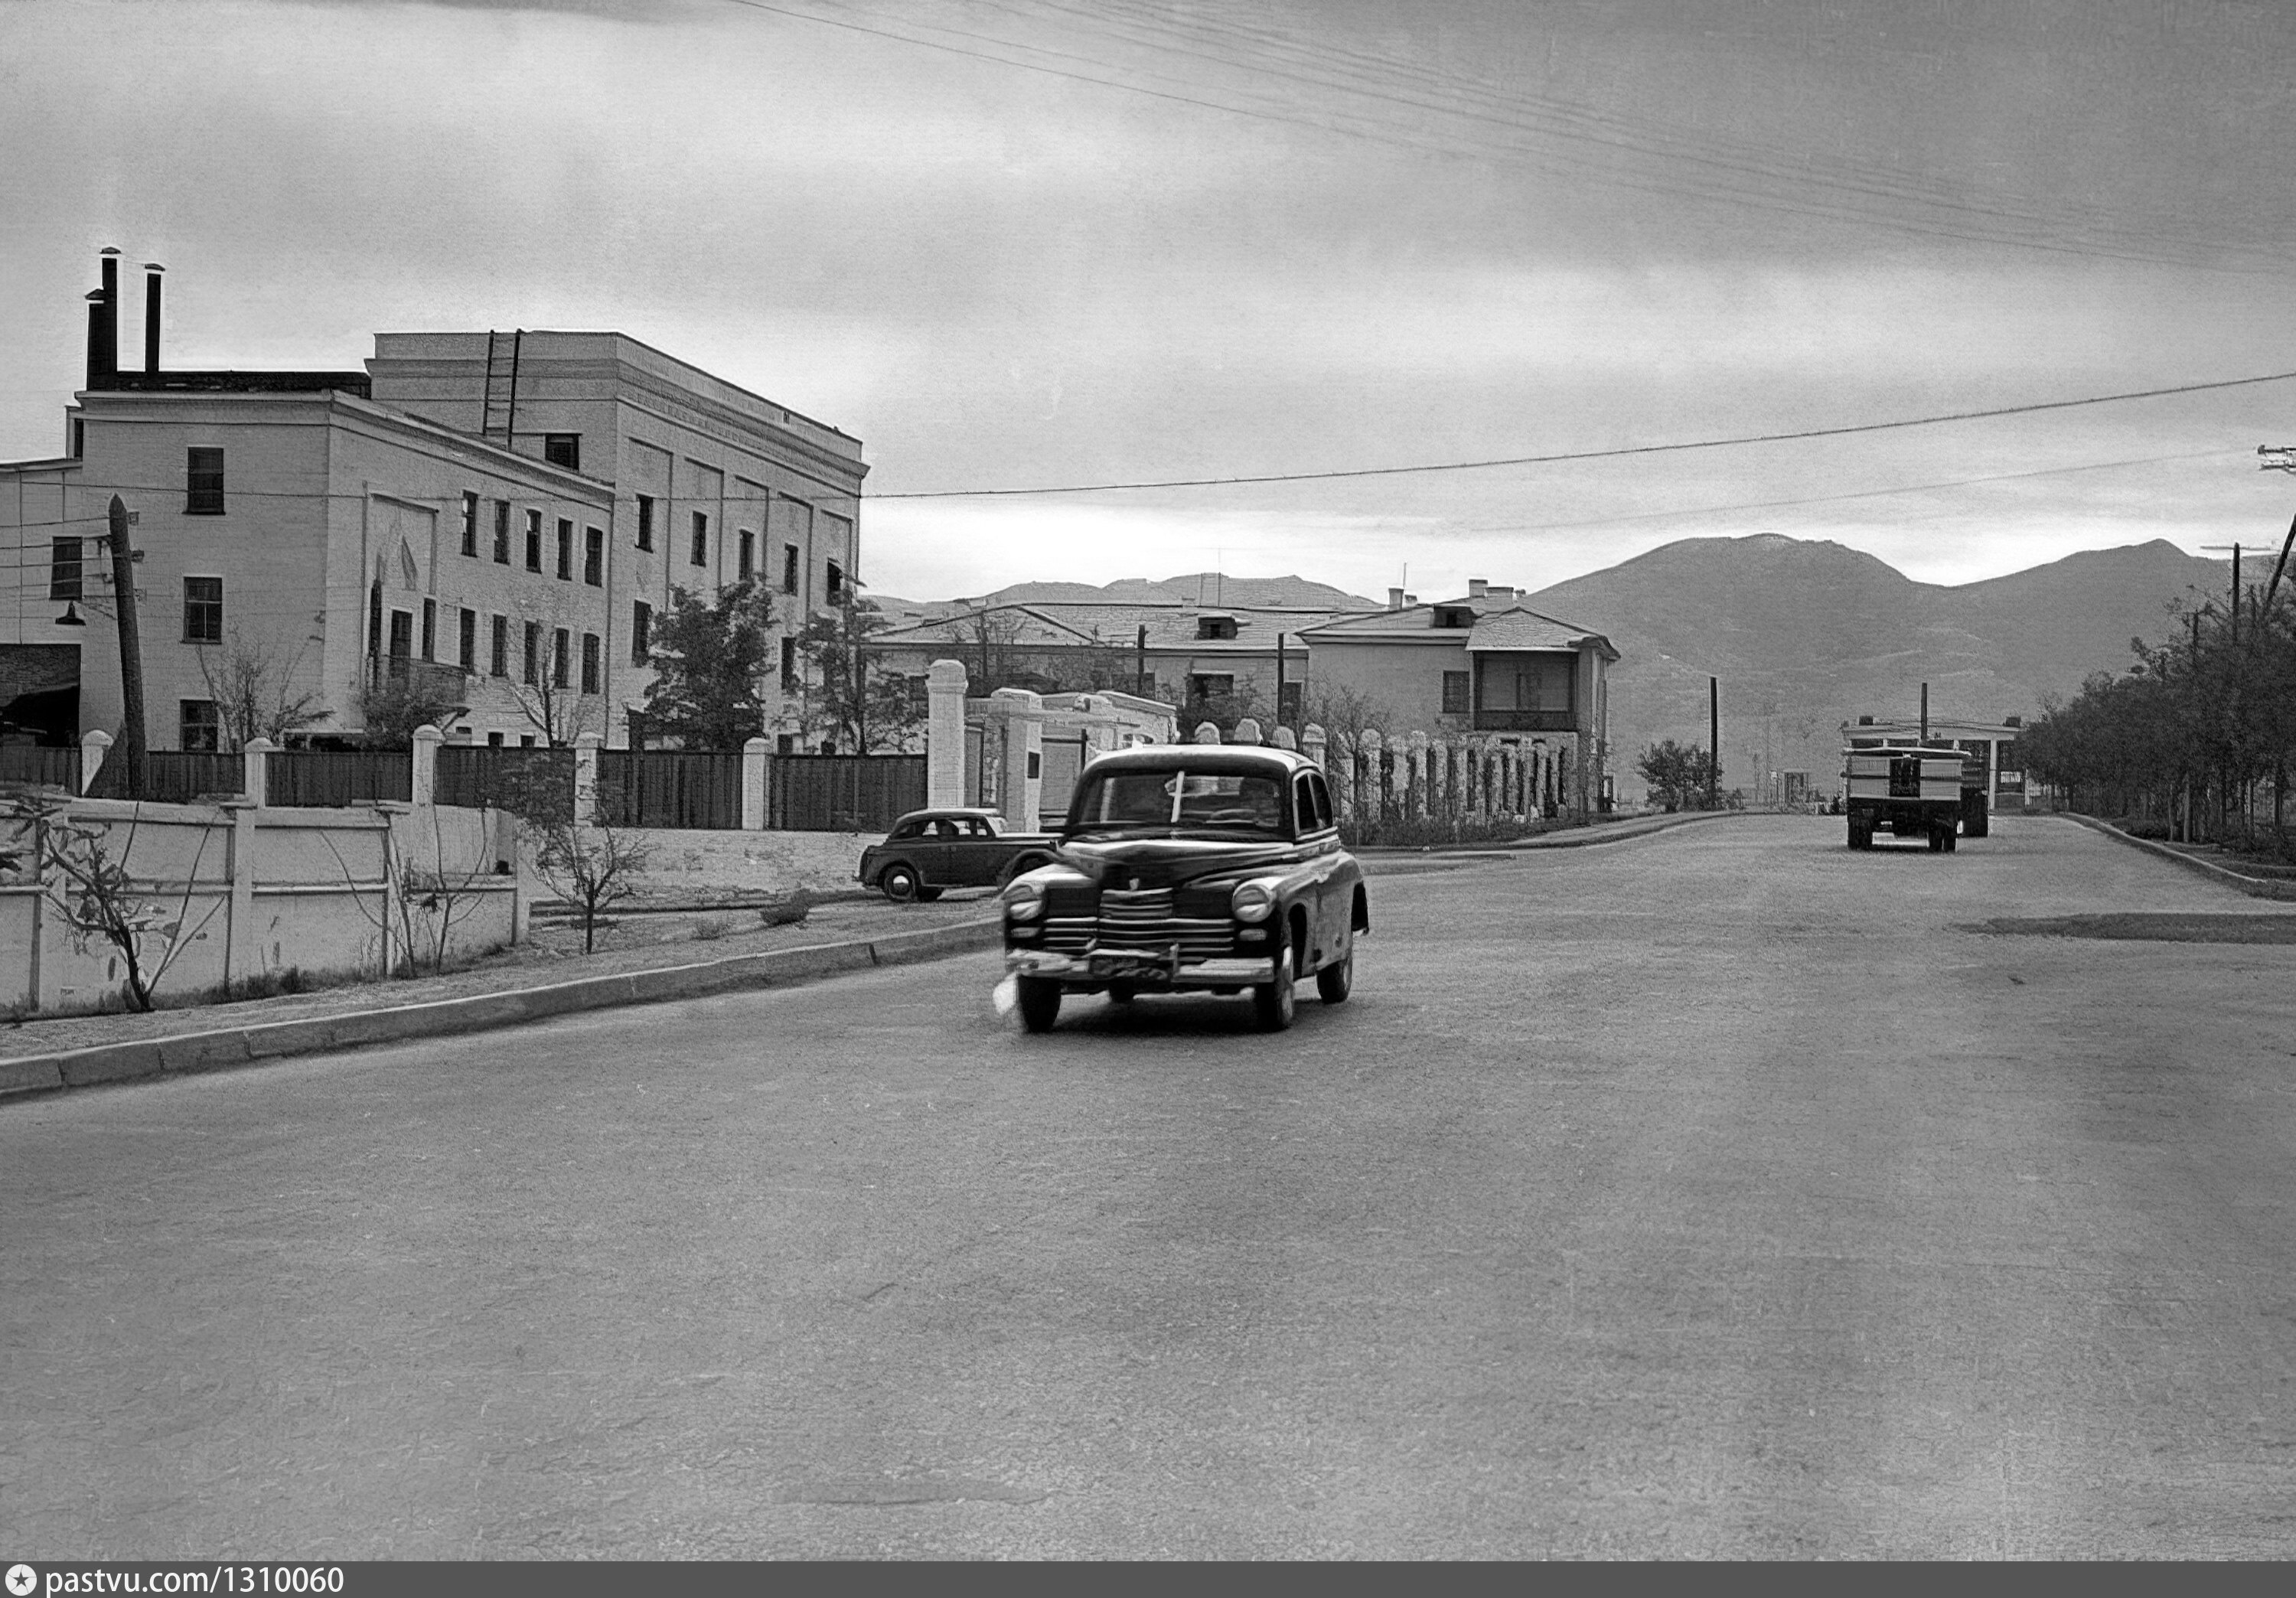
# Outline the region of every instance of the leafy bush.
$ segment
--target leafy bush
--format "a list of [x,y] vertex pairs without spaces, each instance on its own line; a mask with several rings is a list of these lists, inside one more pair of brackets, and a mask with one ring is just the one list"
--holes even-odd
[[761,922],[767,927],[800,924],[807,920],[815,899],[813,892],[802,887],[793,889],[785,898],[760,907],[758,913]]

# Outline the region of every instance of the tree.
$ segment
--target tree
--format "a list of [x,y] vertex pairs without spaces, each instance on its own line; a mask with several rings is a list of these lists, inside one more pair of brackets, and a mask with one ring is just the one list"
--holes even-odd
[[332,712],[321,708],[324,695],[316,688],[298,692],[295,681],[305,654],[305,646],[290,653],[269,639],[250,639],[234,625],[220,645],[203,647],[195,651],[209,698],[216,707],[221,751],[234,754],[258,737],[281,744],[290,731],[304,729],[331,718]]
[[977,698],[1004,687],[1034,687],[1034,683],[1021,680],[1030,676],[1018,642],[1022,626],[1021,612],[1012,607],[988,607],[958,614],[947,623],[950,639],[956,644],[972,679],[967,692]]
[[1647,746],[1637,761],[1637,770],[1648,786],[1652,799],[1669,811],[1706,808],[1716,774],[1710,751],[1693,746],[1685,746],[1671,739]]
[[656,675],[645,692],[645,715],[649,726],[689,750],[735,750],[750,737],[762,736],[767,717],[769,684],[779,669],[770,594],[752,578],[721,590],[713,602],[674,589],[672,606],[655,621],[651,664]]
[[403,674],[382,671],[362,685],[356,698],[365,729],[359,740],[366,748],[381,750],[405,750],[412,748],[414,730],[426,725],[443,728],[467,710],[463,694],[448,685],[450,679],[439,672],[409,670]]
[[[515,624],[521,630],[529,626],[538,628],[533,681],[525,680],[522,660],[520,672],[508,681],[511,696],[545,748],[570,748],[583,732],[602,731],[599,696],[581,692],[580,634],[565,602],[523,603],[516,612]],[[558,637],[567,639],[563,659],[559,655]]]
[[633,895],[636,889],[629,879],[647,864],[646,840],[605,824],[582,825],[570,819],[528,817],[537,842],[537,869],[556,894],[576,906],[582,918],[585,955],[593,951],[599,916],[611,905]]
[[808,668],[808,687],[802,720],[808,733],[865,753],[902,750],[924,725],[926,711],[904,676],[882,667],[872,668],[866,660],[868,636],[887,626],[876,604],[857,595],[813,619],[799,635],[798,649]]

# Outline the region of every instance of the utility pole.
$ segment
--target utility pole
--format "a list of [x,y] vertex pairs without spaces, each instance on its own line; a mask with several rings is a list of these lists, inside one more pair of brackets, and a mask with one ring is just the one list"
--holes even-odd
[[2227,545],[2204,545],[2200,547],[2208,551],[2229,550],[2232,555],[2231,579],[2230,641],[2235,647],[2239,640],[2239,623],[2242,606],[2241,573],[2242,545],[2236,542]]
[[128,513],[122,499],[114,494],[108,505],[108,537],[113,569],[122,682],[123,710],[120,751],[125,759],[130,795],[143,797],[147,765],[144,677],[141,665],[134,569],[135,554],[130,543]]
[[1708,788],[1709,809],[1718,808],[1719,742],[1718,676],[1710,676],[1710,766]]
[[1920,724],[1919,742],[1926,747],[1930,739],[1930,722],[1929,685],[1925,681],[1921,684],[1920,693]]

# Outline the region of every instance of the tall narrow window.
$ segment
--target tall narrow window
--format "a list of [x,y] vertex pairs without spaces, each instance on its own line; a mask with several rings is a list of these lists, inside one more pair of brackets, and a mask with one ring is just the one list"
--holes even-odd
[[184,513],[197,515],[220,515],[226,512],[225,481],[225,450],[219,447],[193,447],[187,449],[187,496]]
[[407,665],[412,652],[414,618],[410,611],[393,609],[389,615],[389,664],[392,678],[404,679],[408,674]]
[[599,692],[602,671],[602,643],[598,635],[585,632],[582,638],[581,653],[581,693],[594,694]]
[[480,496],[473,492],[465,491],[461,496],[462,516],[461,524],[461,552],[464,556],[476,557],[479,553],[479,517]]
[[77,601],[83,597],[83,540],[77,537],[52,537],[49,598],[53,601]]
[[570,520],[561,518],[556,522],[556,576],[561,580],[571,580],[572,568],[573,523]]
[[797,545],[791,544],[783,545],[783,592],[787,594],[797,594],[800,590],[800,551]]
[[604,530],[594,526],[586,528],[584,566],[584,582],[589,586],[603,586],[605,539]]
[[537,685],[539,682],[539,662],[541,631],[539,624],[530,621],[524,624],[523,635],[522,681],[529,685]]
[[530,509],[526,512],[524,564],[527,570],[537,573],[543,570],[543,519],[540,510]]
[[739,532],[737,572],[739,580],[745,583],[752,579],[755,570],[756,535],[748,529]]
[[496,613],[490,617],[490,637],[488,674],[495,678],[507,677],[508,673],[508,618]]
[[510,504],[507,501],[496,500],[494,506],[493,558],[496,562],[507,565],[511,562]]
[[567,628],[554,629],[552,642],[551,678],[553,685],[561,688],[570,686],[570,634]]
[[184,641],[193,643],[221,643],[224,635],[224,579],[219,577],[188,577],[184,579]]
[[825,563],[824,598],[832,605],[842,604],[846,598],[843,570],[837,561],[830,561]]
[[636,548],[651,552],[654,547],[654,536],[653,531],[655,502],[652,496],[637,495],[636,498]]
[[474,672],[476,668],[477,612],[465,608],[458,611],[458,665],[466,673]]
[[793,637],[784,636],[780,642],[780,672],[783,692],[794,692],[798,685],[796,642]]
[[436,636],[437,608],[435,600],[426,597],[422,602],[421,658],[427,661],[436,660]]
[[651,627],[653,610],[646,601],[637,600],[633,602],[631,637],[631,659],[634,665],[644,666],[651,662]]
[[706,566],[708,562],[709,519],[706,512],[695,512],[692,513],[692,539],[690,562],[697,566]]
[[179,701],[179,749],[192,752],[217,752],[220,750],[221,735],[220,718],[216,702],[206,700],[185,700]]
[[1442,673],[1441,693],[1442,714],[1462,715],[1469,713],[1471,673],[1465,671],[1446,671]]

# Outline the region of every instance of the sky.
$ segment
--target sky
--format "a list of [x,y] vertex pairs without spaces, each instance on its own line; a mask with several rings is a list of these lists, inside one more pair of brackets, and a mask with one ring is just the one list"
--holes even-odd
[[[1839,541],[1931,583],[1968,583],[2090,549],[2166,538],[2190,551],[2278,543],[2296,506],[2296,480],[2259,469],[2257,446],[2296,442],[2296,380],[2073,406],[2061,403],[2296,373],[2284,304],[2296,275],[2296,29],[2280,6],[2210,0],[827,0],[405,4],[390,0],[0,0],[0,459],[58,454],[99,247],[168,266],[168,365],[350,367],[380,330],[616,328],[862,438],[870,463],[862,575],[880,593],[931,601],[1034,580],[1296,573],[1361,593],[1458,594],[1473,577],[1537,589],[1685,537],[1774,533]],[[1773,437],[2037,406],[2014,414],[1780,440]],[[122,348],[140,349],[140,296],[128,293]]]

